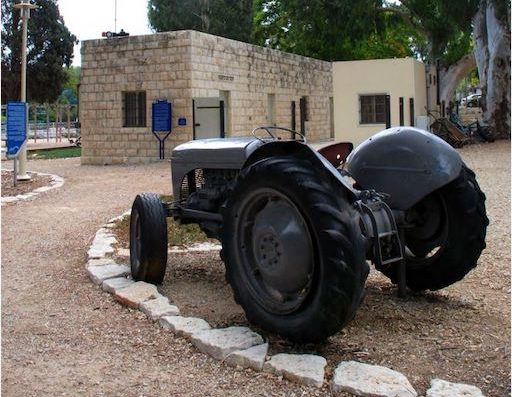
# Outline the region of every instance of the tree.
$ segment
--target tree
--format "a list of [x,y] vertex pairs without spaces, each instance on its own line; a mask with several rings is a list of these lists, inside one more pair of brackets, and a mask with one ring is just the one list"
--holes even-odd
[[[34,4],[39,7],[31,11],[31,17],[28,23],[27,78],[27,101],[46,102],[54,102],[62,91],[62,87],[67,77],[63,65],[67,66],[71,65],[73,54],[73,46],[77,42],[76,37],[69,32],[59,12],[56,0],[36,0]],[[1,46],[2,55],[1,72],[2,102],[5,103],[10,100],[18,100],[20,96],[21,64],[21,46],[22,30],[20,12],[13,8],[13,1],[7,0],[1,4],[2,17]]]
[[68,103],[73,104],[78,104],[78,87],[80,80],[81,67],[75,67],[71,66],[71,67],[65,69],[66,76],[66,80],[63,85],[63,90],[61,96],[67,97]]
[[382,0],[361,0],[357,1],[347,0],[256,0],[255,5],[255,12],[253,41],[257,44],[316,58],[327,60],[346,60],[408,56],[412,55],[409,38],[414,33],[401,19],[384,9]]
[[252,27],[252,0],[149,0],[148,5],[148,18],[151,26],[156,32],[179,30],[196,30],[246,42],[250,42]]
[[429,44],[421,55],[429,63],[440,61],[440,100],[449,103],[460,81],[477,66],[483,93],[481,102],[484,113],[483,120],[497,137],[504,136],[510,137],[510,0],[452,0],[448,2],[443,0],[402,0],[401,5],[389,7],[394,11],[401,14],[408,23],[425,36],[425,40]]
[[510,115],[511,85],[510,26],[510,1],[495,1],[485,0],[480,3],[479,8],[473,19],[474,29],[474,53],[477,63],[482,90],[482,108],[484,112],[484,122],[489,125],[497,137],[510,137]]

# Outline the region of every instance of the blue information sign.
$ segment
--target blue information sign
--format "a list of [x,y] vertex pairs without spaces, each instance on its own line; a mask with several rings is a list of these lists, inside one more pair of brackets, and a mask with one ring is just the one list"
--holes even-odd
[[26,140],[27,132],[27,104],[24,102],[8,102],[7,107],[7,121],[6,125],[7,135],[7,155],[12,156],[16,156],[21,149]]
[[152,132],[171,132],[171,104],[166,100],[158,100],[152,104]]
[[186,126],[187,124],[187,119],[184,117],[180,117],[178,120],[178,125],[181,126]]

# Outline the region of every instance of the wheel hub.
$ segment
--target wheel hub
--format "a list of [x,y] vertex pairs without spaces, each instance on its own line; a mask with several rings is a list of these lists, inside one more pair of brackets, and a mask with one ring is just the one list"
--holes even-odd
[[253,255],[255,259],[256,268],[266,286],[281,295],[291,295],[300,293],[308,283],[312,270],[313,256],[312,258],[313,249],[307,226],[299,212],[286,201],[279,199],[270,201],[256,216],[252,230],[252,239]]
[[277,236],[272,228],[268,228],[268,230],[262,232],[260,236],[256,238],[257,242],[255,244],[257,250],[259,250],[257,255],[259,262],[260,267],[264,270],[269,271],[278,268],[282,265],[281,261],[282,251],[282,246],[279,239],[279,236]]

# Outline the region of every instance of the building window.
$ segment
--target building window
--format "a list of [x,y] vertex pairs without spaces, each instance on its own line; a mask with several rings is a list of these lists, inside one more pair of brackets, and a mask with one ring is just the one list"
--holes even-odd
[[380,94],[378,95],[362,95],[359,97],[360,107],[360,124],[380,124],[386,122],[386,111],[385,107],[386,99],[386,94]]
[[146,127],[146,91],[136,91],[134,92],[123,92],[123,127]]

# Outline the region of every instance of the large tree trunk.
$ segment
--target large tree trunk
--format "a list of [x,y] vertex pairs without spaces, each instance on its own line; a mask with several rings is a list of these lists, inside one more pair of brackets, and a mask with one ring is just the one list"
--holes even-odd
[[499,12],[491,0],[483,0],[478,11],[473,20],[474,26],[474,52],[479,73],[480,82],[482,87],[482,106],[484,123],[489,125],[491,132],[497,137],[505,137],[510,138],[510,102],[511,98],[510,81],[511,72],[510,65],[510,8],[506,8],[504,13]]
[[469,74],[476,66],[475,57],[473,53],[471,53],[466,55],[456,62],[448,67],[441,70],[440,81],[440,102],[444,101],[447,106],[461,80]]

